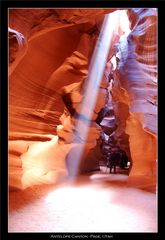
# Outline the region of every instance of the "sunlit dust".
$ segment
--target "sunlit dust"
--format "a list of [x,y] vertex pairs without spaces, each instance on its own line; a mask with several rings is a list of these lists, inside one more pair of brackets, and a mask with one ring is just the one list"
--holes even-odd
[[[84,87],[85,91],[85,95],[80,108],[80,113],[84,114],[86,119],[85,123],[83,126],[83,130],[82,127],[81,118],[82,118],[80,114],[79,119],[75,128],[75,132],[77,132],[81,133],[80,137],[84,143],[87,139],[90,121],[92,116],[96,101],[100,84],[102,78],[106,63],[114,31],[114,30],[118,25],[119,20],[117,15],[114,13],[110,13],[112,14],[107,14],[104,20],[102,28],[94,51],[90,65],[89,70],[88,76]],[[79,153],[77,157],[78,158],[73,167],[73,174],[72,172],[73,178],[77,173],[78,163],[79,163],[84,147],[83,143],[82,145],[81,143],[81,148],[79,149]]]

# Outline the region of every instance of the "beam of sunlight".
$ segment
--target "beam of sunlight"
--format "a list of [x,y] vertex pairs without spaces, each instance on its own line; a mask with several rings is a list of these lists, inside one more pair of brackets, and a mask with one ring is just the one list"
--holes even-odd
[[[89,127],[91,120],[97,97],[99,89],[100,83],[101,82],[107,59],[110,47],[112,42],[112,38],[114,33],[115,28],[118,26],[119,20],[119,15],[117,15],[113,13],[106,15],[104,20],[100,34],[93,54],[89,68],[89,72],[88,76],[84,85],[84,89],[85,95],[81,104],[79,113],[82,113],[84,117],[85,115],[85,122],[83,117],[82,119],[81,114],[78,116],[77,121],[75,128],[75,133],[77,132],[80,137],[82,141],[81,147],[76,155],[76,160],[74,161],[75,163],[73,167],[73,174],[72,172],[73,177],[76,176],[80,160],[83,152],[84,146],[84,144],[87,138],[88,134]],[[82,128],[82,121],[85,123]],[[71,158],[75,158],[75,156],[71,156]]]
[[130,24],[127,14],[127,10],[118,10],[119,14],[119,20],[120,18],[119,22],[120,21],[119,23],[121,28],[125,34],[129,34],[131,32],[130,28],[129,24],[130,26]]
[[[94,107],[95,107],[97,97],[101,80],[104,72],[105,66],[109,52],[112,42],[113,34],[118,31],[119,25],[120,11],[118,11],[107,15],[106,14],[94,52],[89,69],[89,74],[87,79],[83,87],[85,95],[79,110],[78,118],[73,119],[76,121],[75,126],[75,136],[81,137],[77,139],[79,143],[80,142],[78,150],[70,153],[69,157],[71,161],[71,166],[73,173],[71,174],[73,177],[76,176],[79,168],[79,164],[82,157],[85,143],[88,136],[88,130],[89,130]],[[65,169],[65,159],[66,155],[71,147],[66,145],[66,149],[63,145],[63,148],[59,148],[58,143],[58,136],[54,136],[51,140],[44,143],[41,142],[37,144],[31,145],[26,153],[21,156],[23,164],[24,173],[22,179],[23,186],[28,186],[32,185],[37,182],[47,183],[46,182],[54,181],[54,180],[58,174],[55,173],[59,171],[61,174],[61,169]],[[57,126],[57,132],[65,127],[61,124]],[[74,145],[77,146],[77,141]],[[53,171],[49,170],[53,168]],[[51,172],[53,172],[53,178]]]

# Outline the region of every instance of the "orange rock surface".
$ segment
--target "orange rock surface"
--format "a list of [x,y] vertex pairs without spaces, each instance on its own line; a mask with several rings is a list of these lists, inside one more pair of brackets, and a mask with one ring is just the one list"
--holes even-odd
[[[117,9],[9,9],[9,16],[9,145],[9,183],[11,188],[23,189],[36,184],[46,184],[55,182],[68,175],[68,156],[75,156],[72,161],[77,161],[75,152],[85,144],[85,150],[80,162],[79,173],[93,170],[98,167],[99,148],[96,143],[103,129],[96,122],[99,112],[107,103],[109,97],[108,82],[108,77],[105,73],[110,73],[109,65],[106,65],[105,71],[98,89],[98,95],[91,116],[88,120],[89,127],[86,140],[83,136],[83,130],[87,125],[88,103],[81,113],[81,104],[86,95],[85,82],[88,78],[90,63],[105,14],[113,12]],[[156,142],[157,130],[156,126],[157,108],[156,100],[157,94],[157,84],[156,80],[157,68],[156,56],[157,52],[156,32],[157,18],[156,10],[143,10],[133,9],[128,11],[131,25],[131,31],[129,35],[124,37],[120,26],[114,32],[111,47],[109,51],[107,61],[114,55],[114,45],[118,43],[120,61],[115,74],[114,85],[112,89],[112,103],[116,117],[115,120],[118,126],[114,131],[114,135],[119,144],[128,150],[132,163],[130,178],[134,176],[148,176],[155,179],[156,171],[157,147]],[[79,131],[74,129],[77,124],[81,126]],[[91,90],[91,98],[93,93]]]

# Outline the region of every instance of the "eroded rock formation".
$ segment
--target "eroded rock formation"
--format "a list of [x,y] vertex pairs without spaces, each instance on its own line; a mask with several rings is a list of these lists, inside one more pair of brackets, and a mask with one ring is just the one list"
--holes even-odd
[[[118,42],[119,63],[115,72],[114,82],[112,90],[112,100],[109,96],[109,76],[111,72],[108,61],[98,89],[98,96],[90,118],[88,118],[88,103],[81,112],[81,105],[86,95],[85,85],[88,78],[90,61],[96,44],[105,14],[115,11],[114,9],[12,9],[9,12],[9,57],[10,61],[9,70],[9,171],[9,181],[11,187],[22,189],[35,184],[52,183],[57,182],[62,176],[67,176],[68,172],[72,172],[72,167],[78,158],[77,154],[83,149],[83,153],[79,162],[78,173],[84,173],[98,168],[101,154],[98,140],[103,131],[108,135],[112,134],[115,142],[126,151],[132,161],[133,165],[130,175],[145,175],[155,176],[156,144],[156,86],[156,14],[156,10],[142,9],[128,9],[131,25],[131,33],[127,36],[120,38],[123,33],[120,26],[114,32],[112,42],[107,61],[115,54],[113,46]],[[109,110],[108,114],[109,118],[105,119],[105,115],[102,110],[106,105]],[[83,131],[89,125],[87,136],[84,140]],[[77,124],[80,128],[76,129]],[[144,156],[144,148],[146,153]]]
[[117,117],[119,120],[119,126],[118,130],[120,129],[129,135],[129,146],[133,164],[130,176],[141,175],[149,177],[155,176],[156,172],[155,173],[157,155],[156,151],[157,121],[157,9],[131,9],[127,11],[131,24],[131,32],[126,36],[122,36],[118,46],[119,50],[118,54],[120,59],[114,83],[113,96],[114,103],[116,106],[114,107]]

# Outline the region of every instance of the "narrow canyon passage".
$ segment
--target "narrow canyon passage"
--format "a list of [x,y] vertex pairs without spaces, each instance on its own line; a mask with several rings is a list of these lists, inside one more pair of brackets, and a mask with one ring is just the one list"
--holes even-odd
[[14,9],[9,9],[9,27],[8,31],[9,43],[9,97],[8,160],[9,194],[8,232],[157,232],[157,87],[157,8],[132,8],[123,10],[113,8],[101,9]]

